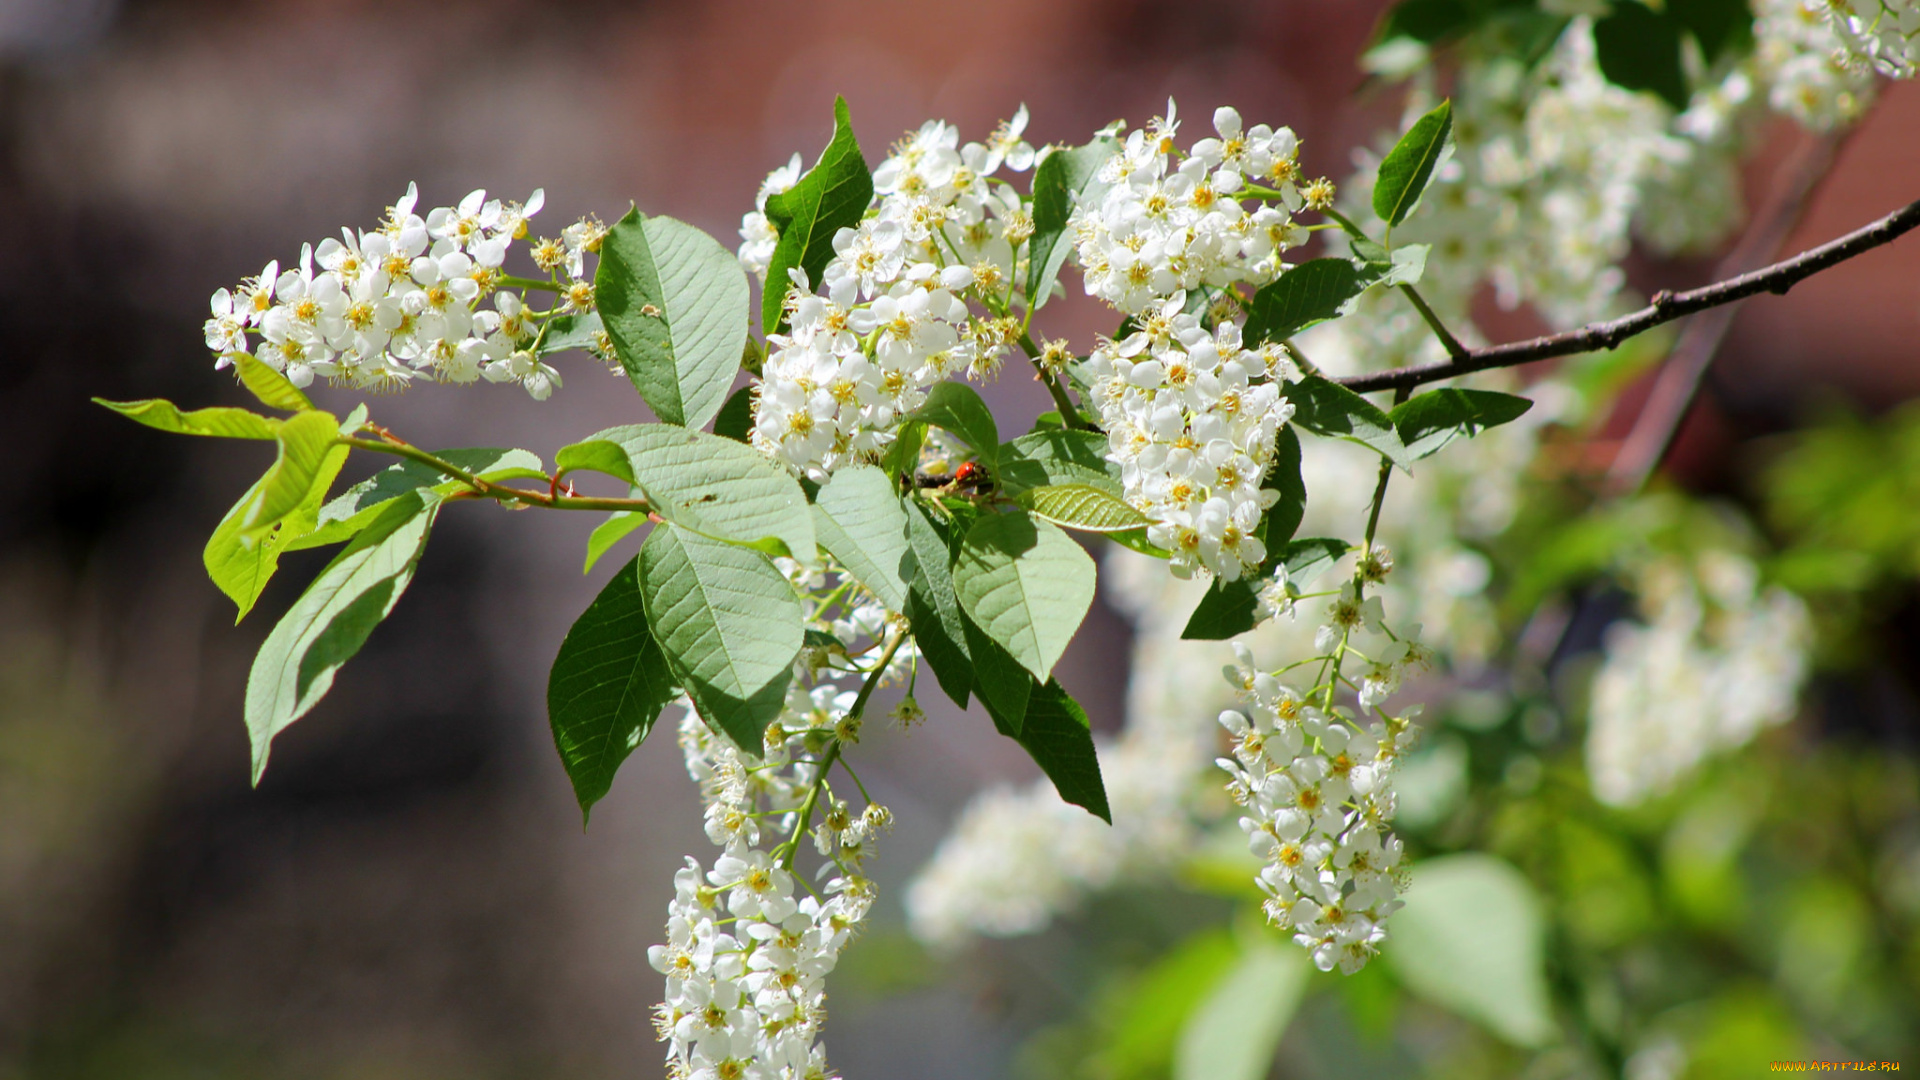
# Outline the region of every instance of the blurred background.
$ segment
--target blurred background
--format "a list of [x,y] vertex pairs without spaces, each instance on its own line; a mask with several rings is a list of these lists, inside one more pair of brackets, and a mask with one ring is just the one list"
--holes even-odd
[[[367,226],[414,180],[431,206],[481,186],[507,198],[546,188],[546,232],[590,211],[612,221],[631,203],[693,222],[729,243],[766,170],[826,143],[833,94],[845,94],[868,159],[929,116],[979,139],[1024,101],[1033,141],[1073,140],[1119,116],[1139,125],[1174,95],[1200,122],[1222,102],[1300,133],[1310,174],[1346,175],[1349,150],[1398,120],[1398,96],[1369,89],[1355,63],[1382,4],[1349,0],[1213,5],[1091,0],[966,5],[576,2],[0,0],[0,422],[10,434],[0,509],[0,1079],[118,1077],[654,1077],[662,1071],[648,1016],[661,982],[646,962],[681,853],[705,850],[695,795],[669,739],[638,750],[584,832],[544,721],[546,664],[611,567],[579,574],[588,521],[467,505],[448,515],[410,593],[316,712],[276,742],[273,769],[250,789],[240,706],[248,664],[273,615],[236,627],[198,560],[205,535],[266,460],[265,451],[159,436],[88,404],[89,396],[241,403],[200,341],[207,294],[350,224]],[[1031,1038],[1085,1007],[1093,970],[1177,937],[1186,901],[1126,901],[1043,936],[936,962],[906,941],[898,897],[969,793],[1038,774],[1015,746],[928,697],[934,720],[908,734],[876,728],[860,749],[866,778],[900,823],[883,847],[876,923],[837,975],[828,1046],[848,1076],[992,1077],[1050,1060]],[[1827,472],[1882,468],[1915,441],[1865,421],[1920,393],[1920,241],[1906,240],[1743,311],[1670,464],[1680,486],[1760,503],[1785,432],[1824,421]],[[1818,686],[1813,709],[1756,762],[1823,761],[1821,794],[1868,837],[1915,829],[1912,758],[1920,728],[1920,608],[1913,591],[1920,489],[1898,479],[1866,502],[1885,542],[1869,551],[1876,599],[1853,625],[1874,647]],[[552,401],[538,405],[511,387],[423,390],[374,403],[377,418],[421,444],[554,447],[643,411],[631,388],[578,358]],[[1850,141],[1786,247],[1796,250],[1853,228],[1920,194],[1920,85],[1893,86]],[[1060,672],[1102,731],[1120,726],[1128,625],[1101,605]],[[1813,947],[1809,978],[1848,979],[1818,965],[1841,947],[1884,952],[1911,986],[1920,961],[1909,918],[1893,938]],[[1825,827],[1787,837],[1777,874],[1796,874],[1844,839]],[[1071,301],[1047,312],[1047,334],[1083,340],[1111,318]],[[1704,281],[1707,259],[1632,264],[1645,288]],[[260,606],[281,611],[326,556],[295,555]],[[1869,865],[1866,878],[1792,903],[1892,904]],[[1019,420],[1046,407],[1037,387],[1008,375],[988,395]],[[1804,137],[1782,124],[1752,161],[1751,191]],[[1355,1076],[1290,1042],[1276,1076]],[[1655,918],[1630,907],[1609,932],[1631,937]],[[1367,1017],[1365,990],[1328,999]],[[1378,1075],[1402,1075],[1402,1059],[1382,1049]]]

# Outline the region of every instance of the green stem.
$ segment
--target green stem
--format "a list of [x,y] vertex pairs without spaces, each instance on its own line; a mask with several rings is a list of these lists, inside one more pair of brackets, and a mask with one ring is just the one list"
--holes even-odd
[[498,285],[501,287],[547,291],[557,293],[564,291],[558,283],[550,281],[545,281],[512,275],[501,275],[498,279]]
[[[815,778],[801,807],[794,828],[789,837],[780,847],[785,849],[781,859],[782,868],[792,871],[800,840],[807,832],[827,775],[841,756],[843,744],[837,737],[830,744],[816,771]],[[882,656],[863,684],[848,714],[848,718],[856,720],[863,716],[865,707],[895,654],[906,638],[905,631],[896,631]]]
[[1046,370],[1040,363],[1041,350],[1028,332],[1023,329],[1019,343],[1052,398],[1064,424],[1070,429],[1093,430],[1093,426],[1083,418],[1055,374]]
[[1466,358],[1470,353],[1463,344],[1449,331],[1424,299],[1410,283],[1399,286],[1440,341],[1451,358],[1456,361]]
[[645,499],[581,497],[526,490],[488,481],[428,452],[397,439],[369,440],[342,436],[340,443],[353,448],[398,456],[424,464],[464,484],[477,496],[551,509],[575,510],[651,512],[651,504]]

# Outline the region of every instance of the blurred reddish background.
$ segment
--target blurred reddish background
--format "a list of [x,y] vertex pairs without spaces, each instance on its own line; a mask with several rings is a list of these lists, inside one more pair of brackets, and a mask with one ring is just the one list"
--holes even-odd
[[[241,6],[173,0],[0,0],[0,420],[9,436],[0,511],[0,1077],[604,1077],[660,1074],[648,1013],[661,988],[646,962],[682,852],[707,853],[692,790],[664,731],[635,754],[584,834],[544,723],[545,664],[606,573],[578,573],[588,522],[469,506],[447,517],[411,593],[319,709],[280,741],[264,784],[249,790],[239,704],[253,647],[321,557],[298,558],[240,629],[198,565],[202,539],[264,460],[259,450],[162,437],[106,415],[88,396],[239,402],[199,344],[207,294],[348,224],[367,225],[414,179],[429,206],[481,187],[516,198],[544,186],[546,232],[589,210],[610,221],[631,202],[697,223],[729,243],[766,170],[826,142],[833,94],[845,94],[869,161],[921,119],[942,116],[976,139],[1025,101],[1033,140],[1076,141],[1118,116],[1141,124],[1175,95],[1193,128],[1224,102],[1303,136],[1308,170],[1344,177],[1351,148],[1398,118],[1394,95],[1365,92],[1354,61],[1381,4],[1318,0],[1242,5],[1101,2],[905,4],[293,2]],[[1046,985],[1046,955],[886,966],[903,955],[899,892],[972,790],[1036,774],[1016,747],[929,699],[934,719],[909,735],[876,728],[860,748],[864,775],[900,821],[880,861],[884,898],[871,935],[837,978],[829,1051],[849,1076],[996,1076],[1034,1018],[1015,1006],[1008,971]],[[1792,423],[1827,392],[1879,406],[1920,389],[1920,242],[1883,249],[1745,312],[1715,369],[1709,402],[1683,442],[1681,466],[1708,475],[1745,440]],[[508,388],[426,388],[374,403],[379,418],[424,445],[518,444],[541,452],[641,412],[637,396],[583,358],[562,369],[569,385],[543,406]],[[1892,91],[1846,150],[1788,247],[1828,239],[1920,194],[1920,86]],[[1118,727],[1128,629],[1099,607],[1061,674],[1106,730]],[[1084,340],[1112,319],[1076,297],[1045,312],[1046,334]],[[1017,420],[1044,407],[1036,388],[1010,371],[989,394]],[[1701,281],[1709,261],[1641,268],[1645,280]],[[1779,132],[1753,171],[1757,183],[1796,135]]]

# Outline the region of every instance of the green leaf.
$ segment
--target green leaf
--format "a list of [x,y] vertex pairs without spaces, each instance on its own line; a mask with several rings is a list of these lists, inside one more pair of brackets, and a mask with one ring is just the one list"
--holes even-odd
[[1279,1043],[1304,995],[1309,975],[1306,953],[1275,934],[1262,933],[1246,942],[1239,958],[1194,1011],[1181,1032],[1175,1058],[1174,1080],[1260,1080],[1270,1072]]
[[238,374],[242,383],[256,398],[269,407],[289,412],[300,412],[313,409],[314,405],[308,397],[284,376],[250,354],[235,352],[234,357]]
[[[299,413],[282,422],[277,433],[277,458],[259,484],[259,493],[241,522],[241,540],[243,544],[258,540],[301,506],[314,499],[313,490],[322,478],[323,466],[339,437],[338,420],[329,413],[314,410]],[[324,498],[325,489],[321,488],[319,497]]]
[[1610,14],[1594,23],[1593,34],[1598,65],[1608,80],[1627,90],[1652,92],[1677,110],[1687,109],[1690,93],[1682,61],[1679,25],[1672,19],[1635,0],[1616,0]]
[[639,488],[659,517],[714,539],[742,545],[812,563],[815,559],[813,519],[803,490],[790,474],[747,445],[707,433],[664,424],[646,424],[609,428],[558,452],[555,460],[562,471],[594,470],[618,477]]
[[1443,100],[1439,105],[1416,121],[1383,160],[1378,171],[1372,201],[1375,213],[1391,227],[1401,224],[1416,207],[1451,139],[1452,121],[1450,100]]
[[266,440],[275,438],[280,421],[242,409],[227,407],[209,407],[182,413],[172,402],[160,399],[125,402],[115,402],[95,397],[93,401],[139,423],[167,432],[205,436]]
[[879,467],[891,477],[912,476],[919,466],[920,453],[925,441],[927,424],[915,422],[905,422],[898,429],[894,439],[880,459]]
[[967,532],[953,565],[953,587],[964,611],[991,639],[1002,646],[1038,680],[1048,679],[1091,605],[1097,575],[1092,561],[1073,539],[1054,526],[1017,513],[983,515]]
[[1171,559],[1172,552],[1154,545],[1147,537],[1145,529],[1106,534],[1108,539],[1124,547],[1155,558],[1164,559]]
[[1216,579],[1196,607],[1181,635],[1185,640],[1227,640],[1253,629],[1260,623],[1258,593],[1276,566],[1285,568],[1290,582],[1299,583],[1318,570],[1322,563],[1330,564],[1350,549],[1344,541],[1327,538],[1309,538],[1290,542],[1271,550],[1258,575],[1246,575],[1230,583]]
[[995,724],[996,730],[1010,738],[1017,738],[1022,730],[1029,701],[1039,684],[1005,649],[996,643],[970,619],[964,619],[964,628],[968,651],[972,658],[972,690]]
[[[562,314],[553,316],[546,324],[546,331],[540,340],[539,353],[543,355],[574,349],[587,350],[592,348],[596,335],[605,329],[601,314],[598,310],[574,314]],[[600,291],[596,274],[596,295]]]
[[1018,495],[1018,502],[1037,517],[1064,527],[1092,532],[1109,533],[1145,528],[1150,522],[1146,516],[1122,500],[1099,488],[1082,484],[1045,485],[1028,489]]
[[1750,42],[1752,37],[1753,14],[1746,0],[1666,0],[1665,9],[1668,16],[1692,33],[1700,45],[1704,59],[1711,65],[1732,46]]
[[1527,398],[1491,391],[1450,388],[1443,388],[1418,395],[1394,408],[1389,416],[1411,460],[1417,460],[1431,455],[1458,437],[1471,437],[1483,430],[1510,422],[1525,414],[1534,403]]
[[1425,244],[1405,244],[1397,247],[1390,254],[1388,264],[1381,268],[1380,275],[1375,283],[1384,288],[1417,284],[1423,276],[1431,245]]
[[1022,490],[1053,485],[1087,485],[1119,499],[1124,492],[1118,466],[1106,458],[1108,443],[1106,437],[1098,433],[1078,430],[1037,430],[999,448],[996,477],[1010,494],[1018,495]]
[[608,793],[615,773],[627,756],[644,740],[663,709],[681,695],[670,676],[666,657],[649,627],[642,598],[638,555],[614,575],[570,629],[551,668],[547,692],[549,719],[556,746],[586,820],[593,804]]
[[1459,854],[1416,862],[1403,908],[1393,916],[1384,954],[1398,977],[1410,990],[1480,1023],[1505,1040],[1526,1047],[1541,1047],[1558,1034],[1551,1012],[1544,953],[1545,924],[1540,901],[1525,876],[1509,864],[1488,854]]
[[835,134],[814,167],[789,190],[769,196],[764,213],[780,235],[771,260],[762,299],[762,331],[772,334],[784,321],[784,299],[789,287],[788,269],[803,268],[811,285],[817,287],[834,252],[832,242],[839,229],[858,226],[873,197],[872,180],[851,127],[845,98],[835,98]]
[[1028,245],[1029,271],[1026,292],[1031,307],[1036,309],[1044,304],[1049,286],[1056,278],[1073,246],[1067,239],[1070,218],[1078,199],[1097,199],[1103,187],[1096,178],[1102,164],[1117,150],[1117,143],[1110,139],[1097,139],[1083,146],[1053,151],[1034,171],[1031,209],[1035,228]]
[[610,229],[602,244],[594,289],[596,305],[620,363],[647,404],[662,421],[690,428],[703,428],[722,407],[737,371],[748,330],[748,283],[737,258],[706,232],[670,217],[644,217],[632,209]]
[[916,501],[906,503],[908,540],[914,556],[914,575],[910,583],[906,613],[915,642],[943,690],[960,708],[966,709],[975,675],[967,634],[967,621],[953,589],[950,567],[952,544]]
[[713,434],[742,443],[748,443],[754,424],[754,406],[753,387],[744,385],[729,396],[714,419]]
[[1345,314],[1351,304],[1373,281],[1350,261],[1340,258],[1319,258],[1296,266],[1256,292],[1251,302],[1244,330],[1245,345],[1250,349],[1271,341],[1283,341],[1309,327]]
[[237,604],[236,624],[247,615],[277,569],[279,556],[285,551],[307,547],[306,538],[314,532],[322,517],[321,501],[348,457],[349,447],[336,444],[323,459],[314,482],[302,503],[266,535],[243,538],[243,520],[258,502],[266,477],[255,483],[227,513],[208,540],[202,559],[212,581]]
[[637,558],[646,616],[676,681],[684,687],[704,721],[749,754],[761,754],[763,731],[782,709],[794,662],[803,644],[803,610],[788,580],[760,552],[714,540],[671,523],[653,530]]
[[956,436],[970,447],[982,463],[992,467],[997,461],[1000,443],[996,423],[989,408],[972,388],[960,382],[944,381],[932,387],[925,402],[908,419],[941,428]]
[[1284,567],[1290,581],[1308,582],[1325,568],[1344,556],[1352,548],[1347,542],[1334,538],[1306,538],[1292,541],[1269,556],[1268,564]]
[[906,508],[886,473],[871,465],[859,465],[840,469],[820,491],[813,508],[817,540],[849,573],[892,612],[906,611],[908,586],[915,573]]
[[1270,556],[1291,538],[1298,528],[1304,515],[1307,494],[1302,474],[1302,450],[1297,435],[1291,426],[1282,426],[1276,439],[1275,453],[1261,487],[1278,492],[1278,498],[1263,516],[1257,533]]
[[1227,640],[1254,629],[1260,623],[1258,593],[1267,580],[1263,577],[1244,576],[1231,582],[1215,579],[1194,610],[1181,634],[1183,640]]
[[1405,470],[1412,460],[1387,414],[1358,394],[1320,376],[1309,376],[1287,387],[1286,397],[1295,407],[1292,423],[1321,436],[1346,439],[1371,448]]
[[1032,684],[1018,731],[1011,734],[1048,776],[1063,801],[1082,807],[1111,825],[1110,811],[1086,712],[1054,679],[1042,684]]
[[614,546],[648,521],[647,515],[637,511],[615,511],[590,533],[583,573],[590,572],[599,559]]
[[328,564],[266,638],[250,669],[244,714],[252,746],[252,779],[256,786],[264,772],[273,738],[312,709],[331,687],[335,671],[358,651],[375,626],[386,617],[407,587],[423,550],[440,501],[429,494],[418,492],[392,502],[377,519]]

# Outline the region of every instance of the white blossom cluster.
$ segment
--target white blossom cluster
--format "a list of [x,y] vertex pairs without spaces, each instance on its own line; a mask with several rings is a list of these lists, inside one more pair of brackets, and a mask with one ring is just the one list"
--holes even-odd
[[[1177,109],[1170,99],[1166,117],[1128,135],[1121,148],[1104,162],[1097,177],[1105,187],[1098,200],[1078,206],[1072,219],[1076,261],[1083,270],[1085,290],[1128,314],[1138,314],[1180,291],[1250,282],[1257,286],[1273,279],[1284,269],[1281,254],[1305,241],[1307,232],[1292,222],[1291,215],[1309,204],[1322,209],[1330,205],[1331,189],[1324,180],[1300,186],[1297,139],[1290,128],[1245,127],[1238,112],[1229,106],[1216,109],[1213,121],[1217,137],[1204,138],[1176,158]],[[1250,211],[1243,202],[1249,182],[1272,194]]]
[[527,221],[545,202],[539,189],[524,203],[487,199],[484,191],[473,191],[457,205],[415,214],[418,191],[412,183],[378,227],[303,246],[298,264],[283,271],[276,261],[232,290],[220,289],[212,297],[204,338],[223,369],[257,342],[256,356],[302,388],[318,376],[360,389],[396,390],[423,374],[448,383],[515,382],[540,401],[560,385],[560,375],[536,354],[543,324],[552,314],[583,314],[593,310],[592,286],[583,269],[583,253],[596,250],[605,229],[588,220],[568,228],[561,240],[540,240],[532,254],[542,269],[569,273],[553,311],[530,309],[522,293],[501,288],[509,245],[527,234]]
[[[1028,118],[1024,107],[985,143],[960,144],[957,128],[932,120],[904,138],[874,171],[875,202],[858,226],[840,229],[820,283],[795,270],[790,283],[764,281],[777,238],[764,214],[766,198],[799,180],[798,158],[767,177],[754,211],[743,218],[739,258],[770,287],[787,289],[788,332],[771,336],[756,395],[753,446],[817,481],[848,462],[873,459],[891,443],[900,419],[923,403],[930,385],[955,373],[984,378],[996,372],[1024,327],[1006,312],[1024,293],[1021,253],[1032,230],[1032,217],[1011,185],[990,180],[1003,166],[1018,171],[1031,167],[1039,155],[1021,138]],[[976,314],[967,301],[978,303],[987,314]]]
[[[825,561],[812,568],[782,557],[775,564],[815,606],[808,623],[834,642],[803,650],[780,717],[769,725],[757,756],[710,730],[689,707],[681,719],[678,738],[689,773],[700,788],[707,837],[724,852],[707,868],[691,855],[677,876],[665,943],[649,949],[650,963],[667,977],[667,998],[656,1010],[656,1029],[668,1048],[669,1075],[681,1080],[822,1080],[830,1075],[819,1036],[825,1017],[825,978],[864,921],[874,900],[874,884],[863,870],[876,836],[891,826],[891,812],[872,801],[856,811],[828,778],[830,746],[857,743],[863,722],[859,692],[842,684],[871,677],[876,686],[905,680],[915,662],[915,651],[904,642],[886,656],[882,644],[901,631],[885,608]],[[823,885],[808,884],[796,863],[809,850]],[[879,656],[887,659],[884,671],[870,671]]]
[[1238,664],[1225,672],[1243,692],[1243,709],[1223,712],[1218,720],[1232,738],[1232,755],[1217,762],[1230,775],[1229,795],[1248,812],[1239,821],[1254,854],[1265,862],[1256,880],[1267,896],[1262,908],[1274,925],[1290,930],[1321,970],[1359,971],[1386,938],[1386,919],[1402,905],[1398,897],[1405,887],[1402,844],[1388,829],[1395,807],[1391,781],[1394,764],[1411,742],[1413,730],[1403,718],[1359,728],[1343,708],[1328,712],[1309,704],[1271,675],[1257,670],[1243,645]]
[[1806,672],[1812,625],[1804,602],[1783,587],[1760,588],[1756,567],[1749,559],[1726,550],[1709,550],[1690,560],[1674,556],[1655,559],[1632,576],[1645,624],[1618,622],[1608,631],[1605,660],[1593,683],[1586,753],[1587,768],[1595,795],[1605,803],[1626,807],[1666,792],[1709,757],[1743,746],[1761,730],[1790,720]]
[[[1239,326],[1224,316],[1209,329],[1187,309],[1189,297],[1242,283],[1257,287],[1284,272],[1283,253],[1308,236],[1290,217],[1305,206],[1329,207],[1332,188],[1323,181],[1299,185],[1298,142],[1290,128],[1245,127],[1238,111],[1223,106],[1212,116],[1216,136],[1200,140],[1182,155],[1176,150],[1177,106],[1169,100],[1167,115],[1129,137],[1100,167],[1100,194],[1077,207],[1071,220],[1086,291],[1132,317],[1132,332],[1097,347],[1086,362],[1092,403],[1109,438],[1109,458],[1120,466],[1127,500],[1150,518],[1149,539],[1172,554],[1171,569],[1184,578],[1199,568],[1230,582],[1264,561],[1267,553],[1256,533],[1261,517],[1278,495],[1262,487],[1279,427],[1293,415],[1279,384],[1295,371],[1278,345],[1244,349]],[[1256,192],[1264,196],[1251,211],[1240,200]]]
[[[1753,67],[1758,80],[1766,89],[1766,101],[1773,110],[1791,117],[1810,129],[1822,131],[1845,127],[1861,117],[1874,98],[1873,66],[1852,52],[1848,16],[1837,9],[1827,19],[1802,0],[1755,0]],[[1868,5],[1877,6],[1877,0],[1865,0]],[[1836,7],[1852,7],[1843,0]]]
[[1808,9],[1823,12],[1842,41],[1849,57],[1869,64],[1881,73],[1894,78],[1913,78],[1920,63],[1920,3],[1908,0],[1805,0]]
[[1261,484],[1272,462],[1278,429],[1292,416],[1293,407],[1281,394],[1280,378],[1292,369],[1275,345],[1256,352],[1243,348],[1239,325],[1222,319],[1211,332],[1184,310],[1185,294],[1179,291],[1135,318],[1139,328],[1121,340],[1101,343],[1086,362],[1100,419],[1109,439],[1108,458],[1119,465],[1127,500],[1149,517],[1148,539],[1171,553],[1170,570],[1184,578],[1200,568],[1229,582],[1258,567],[1268,555],[1257,533],[1261,517],[1279,495]]

